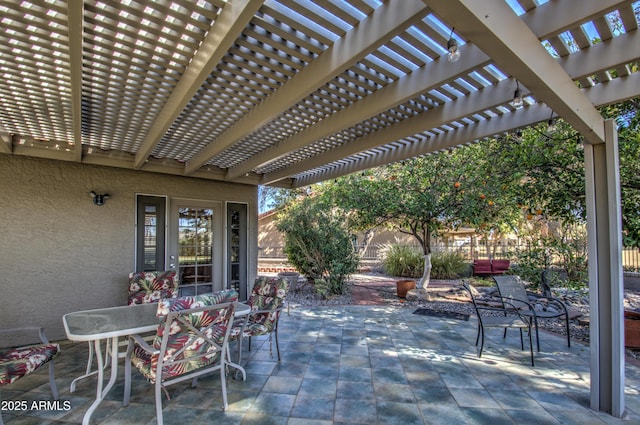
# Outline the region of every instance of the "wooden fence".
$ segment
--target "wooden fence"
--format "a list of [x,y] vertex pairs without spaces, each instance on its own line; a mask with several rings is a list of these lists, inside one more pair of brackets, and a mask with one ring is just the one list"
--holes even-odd
[[[512,242],[507,242],[490,246],[483,244],[450,244],[438,243],[433,247],[433,251],[455,251],[459,253],[470,262],[474,259],[503,258],[512,260],[516,258],[516,253],[529,250],[530,246],[526,244],[515,244]],[[286,264],[287,260],[285,255],[283,246],[267,246],[259,248],[258,263],[273,263]],[[627,272],[640,272],[640,250],[636,248],[623,248],[622,256],[623,268]],[[382,262],[382,255],[383,245],[371,244],[365,247],[361,246],[355,247],[361,255],[363,262],[371,264]],[[587,252],[585,247],[582,252]],[[420,249],[416,245],[415,249]]]

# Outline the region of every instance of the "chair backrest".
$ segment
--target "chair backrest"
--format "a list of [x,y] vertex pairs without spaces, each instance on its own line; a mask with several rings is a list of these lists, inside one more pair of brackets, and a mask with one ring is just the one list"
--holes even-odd
[[477,307],[476,300],[474,294],[475,289],[472,285],[465,281],[463,281],[462,284],[464,288],[468,293],[471,299],[473,305],[476,312],[477,314]]
[[152,358],[151,362],[152,368],[156,370],[156,380],[160,370],[162,380],[181,375],[218,362],[226,346],[238,296],[238,292],[232,289],[218,292],[194,296],[164,299],[159,302],[157,315],[159,319],[157,334],[153,342],[153,347],[159,351]]
[[494,281],[495,281],[501,298],[508,300],[510,304],[519,309],[528,309],[529,298],[528,297],[525,286],[518,276],[510,275],[505,275],[501,276],[493,276]]
[[280,277],[262,277],[256,278],[250,297],[247,302],[252,311],[264,311],[264,313],[251,314],[251,322],[260,324],[266,327],[269,331],[273,329],[279,317],[280,312],[284,305],[288,291],[289,285],[288,279]]
[[136,272],[129,274],[128,298],[128,305],[159,302],[161,299],[176,297],[179,283],[176,274],[176,270],[169,270],[165,271],[158,271]]

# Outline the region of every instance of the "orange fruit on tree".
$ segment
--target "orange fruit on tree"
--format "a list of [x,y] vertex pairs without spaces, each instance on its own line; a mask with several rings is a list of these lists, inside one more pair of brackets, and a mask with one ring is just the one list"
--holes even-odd
[[480,194],[480,199],[485,199],[485,195],[484,194]]
[[493,206],[494,204],[494,202],[490,200],[489,199],[488,204],[489,206]]
[[456,181],[454,184],[455,189],[456,188],[459,188],[460,186],[460,182]]
[[527,220],[532,220],[533,216],[532,214],[528,214],[527,216]]

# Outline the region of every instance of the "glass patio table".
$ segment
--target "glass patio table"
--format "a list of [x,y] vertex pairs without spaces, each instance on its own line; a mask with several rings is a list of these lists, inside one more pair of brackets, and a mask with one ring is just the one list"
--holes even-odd
[[[158,324],[158,319],[156,315],[158,304],[152,303],[94,309],[68,313],[63,316],[63,322],[67,338],[72,341],[93,342],[97,361],[97,381],[96,398],[83,417],[83,425],[88,425],[92,414],[115,384],[118,364],[118,338],[131,335],[156,331]],[[110,347],[111,367],[109,382],[104,386],[104,375],[105,361],[103,357],[101,348],[102,340],[108,340],[107,347]],[[251,310],[249,306],[238,302],[236,306],[235,316],[247,315]],[[244,376],[244,371],[239,365],[230,364],[234,367],[242,369]]]

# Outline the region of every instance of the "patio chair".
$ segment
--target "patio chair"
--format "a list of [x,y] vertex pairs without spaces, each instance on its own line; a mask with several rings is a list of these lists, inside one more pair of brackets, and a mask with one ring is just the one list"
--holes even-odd
[[[178,288],[179,284],[175,270],[168,270],[164,271],[130,272],[128,278],[128,288],[127,305],[131,305],[147,303],[156,303],[165,298],[175,298],[178,294]],[[70,385],[70,392],[74,392],[77,382],[87,377],[94,375],[98,371],[92,371],[94,352],[94,347],[93,342],[89,341],[89,351],[87,365],[85,374],[73,380]],[[119,358],[123,358],[125,354],[126,340],[123,344],[121,341],[118,345],[123,347],[123,351],[119,353]],[[110,352],[108,344],[105,349],[105,358]],[[104,365],[108,364],[107,360]]]
[[177,296],[179,283],[176,274],[176,270],[169,270],[165,271],[157,271],[137,272],[129,274],[128,297],[127,305],[157,302],[165,298],[172,298]]
[[538,326],[538,319],[564,318],[565,322],[568,348],[570,345],[570,337],[569,316],[568,311],[565,305],[561,300],[551,297],[544,297],[541,295],[526,291],[524,284],[518,276],[512,275],[504,275],[500,276],[492,276],[496,283],[501,299],[518,309],[522,315],[526,316],[533,324],[536,335],[537,350],[540,351],[540,344]]
[[[475,346],[480,340],[480,347],[478,357],[480,358],[483,351],[485,335],[485,328],[499,328],[505,330],[503,338],[506,337],[506,329],[511,328],[519,329],[520,333],[521,349],[524,350],[523,328],[528,330],[531,359],[531,365],[534,366],[533,342],[532,339],[531,322],[516,309],[512,307],[506,308],[483,306],[478,305],[474,294],[475,288],[467,282],[463,282],[463,286],[469,294],[478,320],[478,325]],[[502,302],[508,305],[507,301]]]
[[251,307],[251,313],[246,316],[238,318],[234,323],[231,333],[231,340],[238,340],[238,359],[237,363],[241,365],[242,343],[243,338],[249,337],[249,352],[251,349],[251,338],[255,336],[265,335],[269,335],[269,348],[272,356],[272,335],[275,335],[275,339],[278,361],[281,361],[278,338],[278,323],[281,311],[285,308],[285,304],[289,286],[289,280],[281,277],[258,277],[255,281],[251,294],[246,304]]
[[[59,354],[60,348],[58,344],[49,342],[46,338],[43,327],[20,327],[22,328],[6,329],[0,330],[0,366],[0,386],[4,386],[10,384],[31,373],[48,363],[49,365],[49,381],[52,395],[54,400],[58,400],[59,396],[54,377],[54,363],[53,359]],[[34,341],[37,334],[41,343],[19,346],[10,346],[16,339]],[[4,423],[0,412],[0,425]]]
[[234,289],[215,293],[160,300],[158,308],[159,323],[156,336],[151,347],[140,335],[134,335],[129,338],[125,364],[124,407],[129,404],[131,392],[131,365],[135,366],[148,381],[154,385],[157,421],[158,425],[163,425],[162,404],[162,390],[168,394],[166,387],[172,384],[192,379],[192,387],[196,386],[198,377],[218,371],[220,375],[223,404],[225,411],[228,406],[226,388],[226,371],[228,363],[228,342],[238,294]]

